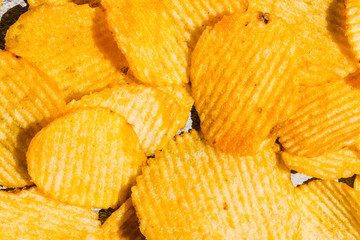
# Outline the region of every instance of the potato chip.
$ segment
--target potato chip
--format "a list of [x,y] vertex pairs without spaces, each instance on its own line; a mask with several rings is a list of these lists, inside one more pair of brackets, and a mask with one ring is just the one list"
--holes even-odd
[[348,148],[345,148],[335,152],[326,153],[318,157],[309,158],[305,157],[292,155],[288,153],[284,152],[280,155],[285,164],[291,169],[296,171],[313,177],[325,179],[334,179],[351,177],[356,173],[360,173],[360,154]]
[[216,1],[208,0],[105,0],[101,2],[106,10],[110,27],[112,28],[119,46],[129,62],[130,68],[136,77],[142,82],[147,84],[160,86],[187,83],[189,80],[189,69],[191,53],[201,33],[207,26],[212,25],[220,19],[224,15],[237,11],[245,12],[247,5],[247,0],[218,0]]
[[133,130],[123,117],[105,108],[82,108],[58,118],[38,133],[31,142],[27,153],[28,167],[29,173],[32,179],[39,188],[48,195],[63,202],[81,206],[101,208],[116,208],[129,197],[131,186],[135,184],[135,178],[141,171],[141,167],[146,163],[146,157],[140,146],[138,138]]
[[360,191],[360,175],[356,175],[354,183],[354,189],[358,191]]
[[64,204],[43,196],[35,187],[31,189],[11,192],[0,191],[0,211],[1,221],[0,225],[1,239],[20,239],[43,240],[47,239],[51,240],[56,239],[101,239],[102,230],[100,226],[100,221],[97,220],[97,214],[91,210]]
[[[306,95],[296,112],[282,127],[279,132],[280,138],[279,140],[285,151],[294,155],[309,157],[316,157],[324,154],[328,152],[332,152],[337,151],[346,146],[354,144],[359,137],[360,131],[360,89],[350,85],[343,80],[339,80],[320,86],[307,88],[304,94]],[[356,77],[359,81],[360,74]]]
[[68,3],[73,2],[77,4],[84,4],[88,3],[92,5],[98,4],[99,2],[99,0],[27,0],[28,3],[30,8],[36,7],[42,5],[42,4],[57,5],[63,5]]
[[346,0],[346,21],[347,25],[346,34],[348,38],[354,52],[356,58],[359,62],[360,64],[360,2],[357,0]]
[[139,225],[135,210],[133,206],[131,198],[129,198],[123,205],[108,218],[102,226],[104,233],[105,239],[112,240],[145,240],[145,237],[141,233],[139,229]]
[[291,27],[297,35],[298,43],[298,52],[299,62],[297,75],[300,84],[307,86],[313,86],[323,84],[332,80],[345,77],[350,73],[356,71],[356,63],[348,40],[345,35],[346,28],[345,17],[345,9],[344,0],[318,0],[314,1],[302,0],[279,0],[275,1],[271,0],[251,0],[249,3],[249,8],[259,9],[265,12],[269,12],[285,20]]
[[71,102],[67,107],[71,109],[88,106],[93,107],[99,106],[109,108],[113,111],[125,117],[128,122],[133,125],[134,129],[140,140],[141,145],[145,152],[149,155],[153,154],[155,150],[164,146],[179,130],[185,126],[193,103],[191,96],[185,90],[178,88],[176,97],[176,91],[148,87],[141,85],[132,84],[128,85],[124,85],[116,86],[91,95],[85,96],[80,100]]
[[56,81],[63,92],[66,100],[77,99],[86,94],[102,89],[113,82],[124,81],[124,72],[128,72],[128,65],[125,58],[117,47],[115,42],[104,18],[104,12],[99,8],[91,8],[87,5],[77,5],[70,3],[65,5],[57,6],[44,5],[31,9],[20,17],[18,21],[8,30],[6,37],[6,49],[19,55],[24,57],[32,62]]
[[201,128],[207,141],[223,151],[245,155],[252,155],[256,153],[260,145],[271,133],[271,129],[279,122],[286,119],[292,112],[297,94],[294,80],[296,65],[295,39],[294,35],[285,23],[271,14],[249,10],[244,14],[240,13],[225,17],[212,29],[206,30],[201,37],[193,53],[191,69],[192,92],[201,122]]
[[26,159],[26,151],[32,137],[43,127],[60,114],[61,114],[65,107],[65,102],[60,91],[55,83],[36,68],[23,59],[8,52],[0,50],[0,143],[0,185],[12,188],[33,185],[27,172]]
[[360,239],[360,193],[343,183],[339,183],[334,181],[311,181],[309,184],[300,186],[297,192],[296,198],[298,202],[299,210],[301,212],[300,233],[297,239]]
[[290,171],[280,163],[271,149],[261,150],[255,157],[243,157],[227,154],[213,148],[200,138],[196,131],[178,136],[163,149],[155,154],[155,159],[150,159],[141,176],[137,178],[137,185],[132,188],[132,200],[140,221],[140,230],[147,239],[267,239],[291,239],[296,232],[293,228],[297,223],[297,216],[291,216],[293,186],[290,180]]

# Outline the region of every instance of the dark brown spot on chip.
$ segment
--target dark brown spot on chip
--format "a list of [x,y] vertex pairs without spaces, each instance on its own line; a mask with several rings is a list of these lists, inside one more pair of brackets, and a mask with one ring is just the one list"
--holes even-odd
[[270,21],[270,15],[269,13],[265,13],[259,12],[259,14],[258,19],[262,21],[266,24],[268,24]]

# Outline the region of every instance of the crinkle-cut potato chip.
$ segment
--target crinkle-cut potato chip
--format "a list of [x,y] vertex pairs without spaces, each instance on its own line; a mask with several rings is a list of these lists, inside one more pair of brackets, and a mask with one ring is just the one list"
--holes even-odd
[[106,10],[110,27],[112,28],[116,39],[119,46],[129,62],[130,68],[136,77],[142,82],[147,84],[160,86],[180,84],[189,82],[189,69],[191,53],[201,33],[206,27],[215,23],[224,15],[239,11],[244,12],[247,7],[247,0],[219,0],[215,1],[209,0],[103,0],[102,3]]
[[129,198],[125,203],[108,218],[102,226],[104,234],[106,240],[145,240],[145,237],[141,233],[139,229],[139,224],[134,207],[133,206],[131,198]]
[[44,196],[35,188],[12,192],[0,191],[0,211],[1,221],[0,225],[1,239],[5,239],[9,240],[14,239],[48,240],[59,239],[102,239],[102,230],[100,226],[100,221],[97,220],[97,214],[91,210],[73,206],[58,202],[50,198]]
[[348,38],[354,52],[356,58],[359,62],[360,64],[360,1],[358,0],[345,0],[346,6],[346,23],[347,25],[346,34]]
[[331,179],[347,178],[352,176],[357,173],[360,173],[360,154],[348,148],[344,148],[334,152],[326,153],[318,157],[309,158],[300,156],[297,156],[284,152],[281,154],[281,158],[287,166],[289,168],[303,174],[314,177],[319,178],[333,180]]
[[360,175],[356,175],[356,177],[354,183],[354,189],[358,191],[360,191]]
[[316,240],[329,239],[360,239],[360,193],[343,183],[332,181],[316,180],[318,181],[312,181],[305,185],[300,186],[297,190],[296,199],[301,217],[298,239],[312,239]]
[[181,129],[185,126],[191,109],[193,104],[192,98],[186,90],[180,87],[173,90],[155,88],[134,84],[123,84],[90,95],[84,96],[81,100],[72,102],[68,104],[68,109],[74,109],[87,106],[92,107],[100,106],[109,108],[113,111],[125,117],[128,122],[133,125],[134,129],[138,136],[142,147],[148,155],[152,155],[154,151],[162,147]]
[[192,91],[195,103],[201,122],[201,127],[205,138],[209,143],[226,152],[237,153],[244,155],[251,155],[256,153],[261,143],[272,134],[271,130],[279,122],[287,119],[294,109],[294,103],[297,96],[297,89],[294,80],[296,69],[296,48],[295,37],[286,23],[271,14],[249,10],[245,14],[239,13],[225,17],[212,29],[207,29],[201,36],[193,53],[191,68]]
[[92,5],[98,4],[101,1],[97,0],[27,0],[28,3],[30,8],[36,7],[42,5],[42,4],[55,5],[61,5],[66,4],[72,2],[76,3],[77,4],[84,4],[88,3]]
[[33,185],[27,172],[26,155],[27,148],[31,139],[38,131],[52,120],[62,113],[65,108],[65,101],[55,82],[50,79],[36,68],[25,60],[8,52],[0,50],[0,185],[12,188],[19,187],[23,187],[27,185]]
[[140,224],[140,230],[147,239],[285,239],[291,239],[296,232],[294,227],[298,224],[296,215],[291,215],[293,204],[292,200],[294,188],[290,180],[290,171],[279,162],[275,154],[270,148],[262,150],[252,157],[241,157],[224,153],[212,147],[202,140],[195,130],[178,136],[160,151],[156,152],[155,159],[149,159],[148,166],[143,168],[143,174],[137,178],[137,185],[132,188],[132,199]]
[[140,146],[138,138],[132,128],[122,116],[105,108],[82,108],[67,114],[52,122],[38,133],[31,142],[27,154],[28,168],[30,176],[36,185],[46,194],[54,198],[67,203],[82,206],[100,208],[115,208],[122,204],[130,195],[130,189],[135,183],[135,177],[141,173],[141,167],[146,163],[146,156]]
[[31,9],[20,17],[18,21],[13,25],[9,29],[6,36],[6,49],[29,60],[54,79],[64,93],[65,98],[67,102],[73,99],[78,99],[84,95],[104,88],[113,82],[124,81],[125,72],[128,70],[128,63],[118,48],[108,27],[102,8],[92,8],[87,5],[77,5],[73,3],[69,3],[64,5],[58,6],[43,5]]
[[249,8],[258,9],[265,12],[270,12],[286,21],[294,31],[298,40],[298,53],[299,61],[297,77],[300,84],[307,86],[313,86],[320,85],[335,79],[346,77],[348,74],[356,71],[356,63],[347,38],[345,34],[346,29],[344,0],[316,0],[312,1],[304,0],[264,0],[249,0]]
[[[309,157],[316,157],[329,152],[337,151],[346,146],[353,145],[359,137],[360,131],[360,89],[343,80],[328,83],[321,86],[307,88],[304,94],[307,96],[303,98],[301,105],[293,116],[288,121],[284,123],[279,131],[280,141],[285,152],[295,155]],[[359,75],[353,80],[360,81]]]

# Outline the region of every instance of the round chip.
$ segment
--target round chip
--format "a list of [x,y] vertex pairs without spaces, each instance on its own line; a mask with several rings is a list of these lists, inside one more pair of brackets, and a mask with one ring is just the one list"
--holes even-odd
[[43,196],[36,188],[14,192],[0,191],[0,210],[1,222],[0,227],[1,235],[1,239],[14,240],[22,239],[41,240],[66,239],[102,239],[102,230],[100,226],[100,221],[97,220],[97,214],[89,209],[85,209],[64,204]]
[[193,53],[191,69],[192,92],[201,122],[201,128],[205,138],[209,143],[226,152],[237,153],[244,155],[254,155],[263,141],[276,131],[273,127],[278,123],[286,119],[292,112],[297,92],[294,81],[296,66],[295,37],[285,22],[270,14],[249,10],[244,14],[240,13],[225,17],[212,29],[206,30],[201,37]]
[[111,215],[105,222],[102,227],[104,234],[106,240],[145,240],[145,237],[140,233],[138,219],[136,215],[135,210],[133,206],[131,198],[129,198],[120,208],[113,213]]
[[28,167],[29,173],[32,179],[39,188],[48,195],[63,202],[83,206],[101,208],[116,208],[129,197],[131,187],[135,182],[135,178],[141,171],[141,167],[146,163],[146,157],[140,146],[138,138],[133,130],[123,117],[104,108],[83,108],[65,115],[55,120],[37,134],[31,142],[27,153]]
[[189,79],[190,56],[199,36],[206,26],[212,25],[218,21],[223,15],[239,11],[244,12],[247,7],[247,0],[219,0],[215,1],[209,0],[103,0],[102,3],[106,10],[110,27],[112,28],[117,42],[119,46],[129,62],[130,68],[136,77],[142,82],[147,84],[160,86],[187,83]]
[[85,96],[81,100],[71,102],[68,106],[69,109],[73,109],[86,106],[93,107],[106,107],[119,114],[125,117],[128,122],[133,125],[134,129],[138,136],[142,147],[148,155],[152,155],[154,151],[164,146],[179,130],[185,126],[191,109],[193,104],[193,100],[187,91],[179,87],[173,90],[169,89],[163,89],[147,87],[142,85],[132,84],[129,85],[126,84],[107,89],[97,93]]
[[26,155],[27,148],[32,137],[43,127],[60,114],[62,113],[65,107],[65,102],[62,95],[55,82],[50,79],[37,69],[30,64],[25,60],[8,52],[0,50],[0,185],[12,188],[19,187],[23,187],[27,185],[33,185],[27,172]]
[[213,148],[200,138],[196,131],[178,136],[163,149],[155,154],[155,159],[149,159],[149,165],[143,169],[143,175],[137,178],[137,185],[132,188],[132,200],[140,221],[140,230],[147,239],[272,239],[291,239],[296,233],[294,226],[298,224],[296,215],[292,215],[292,208],[293,186],[290,180],[290,171],[280,163],[271,149],[260,151],[255,157],[241,157],[227,154]]
[[348,38],[354,52],[356,58],[359,62],[360,64],[360,1],[356,0],[347,0],[345,1],[346,5],[346,23],[347,25],[346,34]]
[[31,9],[20,17],[18,21],[10,27],[6,35],[6,49],[29,60],[55,80],[64,94],[66,101],[79,98],[84,95],[104,88],[113,82],[124,81],[124,76],[128,69],[127,61],[118,48],[108,27],[105,18],[102,8],[92,8],[87,5],[77,5],[73,3],[69,3],[59,6],[53,6],[45,4]]

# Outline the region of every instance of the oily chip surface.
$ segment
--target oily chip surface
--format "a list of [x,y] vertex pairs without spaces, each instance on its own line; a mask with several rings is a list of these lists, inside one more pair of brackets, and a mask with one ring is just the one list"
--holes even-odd
[[348,38],[355,56],[359,63],[360,63],[360,2],[356,0],[347,0],[345,1],[346,5],[346,24],[347,28],[346,30],[346,34]]
[[250,239],[291,239],[296,232],[293,228],[297,223],[295,215],[291,216],[293,187],[290,178],[290,171],[280,163],[272,150],[262,150],[253,157],[242,157],[230,155],[219,151],[209,145],[195,131],[178,136],[160,151],[155,154],[155,159],[150,159],[141,176],[137,178],[137,185],[132,188],[132,198],[135,209],[140,222],[140,230],[147,239]]
[[87,106],[92,107],[105,107],[125,117],[128,122],[133,125],[134,129],[140,140],[141,145],[147,155],[152,155],[156,149],[160,149],[181,129],[186,125],[193,102],[192,98],[186,90],[179,87],[174,89],[158,88],[153,88],[135,84],[123,84],[114,87],[106,89],[100,92],[85,96],[81,100],[71,102],[68,106],[69,110]]
[[65,107],[65,102],[62,95],[55,82],[50,79],[27,61],[8,52],[0,50],[0,185],[11,188],[19,187],[23,187],[27,185],[33,185],[27,172],[26,156],[26,152],[31,139],[38,131],[52,120],[62,113]]
[[263,13],[249,9],[245,14],[239,13],[225,17],[212,29],[206,30],[202,35],[193,53],[191,69],[192,92],[201,122],[201,129],[205,138],[209,143],[226,152],[237,153],[244,155],[254,155],[263,141],[273,134],[272,129],[276,124],[286,119],[292,112],[297,94],[294,77],[296,69],[296,48],[295,37],[286,23],[269,13]]
[[58,6],[54,6],[45,4],[31,9],[20,17],[18,21],[10,27],[6,35],[6,49],[29,60],[56,81],[63,93],[67,102],[73,99],[78,99],[84,95],[104,88],[113,82],[124,81],[125,73],[128,69],[127,61],[118,48],[108,27],[105,18],[103,10],[99,8],[92,8],[87,5],[77,5],[73,3],[69,3]]
[[107,13],[109,24],[114,33],[117,42],[119,46],[129,62],[130,68],[136,77],[142,82],[151,85],[161,86],[170,85],[180,85],[189,81],[189,69],[191,53],[201,33],[206,27],[215,23],[224,15],[238,11],[244,12],[247,7],[247,0],[220,0],[216,1],[206,0],[105,0],[101,2],[105,8]]
[[1,225],[0,223],[1,238],[11,240],[25,239],[40,240],[67,239],[102,239],[102,230],[100,226],[100,221],[97,220],[97,214],[89,209],[82,208],[68,205],[43,196],[35,187],[28,190],[19,190],[16,192],[10,192],[0,191],[0,205]]
[[31,142],[27,153],[27,157],[29,174],[36,185],[47,195],[66,203],[82,206],[100,208],[115,208],[123,203],[130,196],[130,189],[135,183],[135,177],[141,172],[141,168],[145,163],[146,157],[140,146],[138,138],[133,130],[123,117],[104,108],[82,108],[58,118],[38,133]]

